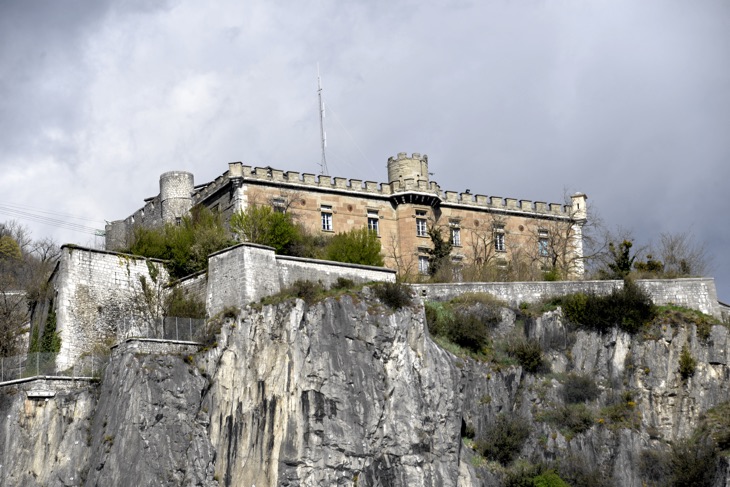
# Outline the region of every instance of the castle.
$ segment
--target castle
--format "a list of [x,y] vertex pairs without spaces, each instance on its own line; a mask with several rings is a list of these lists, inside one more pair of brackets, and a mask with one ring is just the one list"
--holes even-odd
[[[113,222],[106,227],[106,250],[128,249],[135,226],[154,226],[178,222],[196,205],[202,205],[221,214],[226,223],[235,212],[253,205],[270,205],[276,210],[289,213],[310,231],[331,234],[367,227],[379,236],[386,266],[409,276],[428,273],[429,251],[433,246],[429,233],[430,227],[438,227],[453,244],[451,259],[454,269],[487,267],[499,269],[522,263],[535,270],[538,278],[547,270],[557,271],[563,278],[580,278],[583,274],[582,228],[587,219],[586,194],[572,194],[570,204],[537,202],[462,192],[443,191],[435,181],[430,181],[427,155],[400,153],[387,161],[388,183],[382,183],[285,171],[266,167],[250,167],[238,162],[229,163],[228,170],[213,181],[195,186],[192,173],[177,171],[161,174],[159,195],[146,199],[144,206],[125,219]],[[485,276],[475,275],[472,280],[484,280]]]

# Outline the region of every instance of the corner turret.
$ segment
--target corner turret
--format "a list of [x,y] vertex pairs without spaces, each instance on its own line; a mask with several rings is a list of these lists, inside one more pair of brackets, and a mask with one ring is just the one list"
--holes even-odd
[[161,174],[160,178],[160,194],[161,216],[163,223],[175,223],[177,219],[188,215],[192,207],[192,194],[194,190],[194,178],[192,173],[181,171],[172,171]]
[[428,182],[429,178],[428,167],[428,158],[426,154],[422,155],[418,153],[413,153],[411,157],[407,157],[407,153],[398,153],[396,157],[390,157],[387,162],[388,182],[391,183],[406,180],[424,181]]
[[572,208],[571,212],[573,220],[574,220],[580,223],[585,223],[587,219],[587,197],[584,193],[578,192],[571,196],[572,204]]

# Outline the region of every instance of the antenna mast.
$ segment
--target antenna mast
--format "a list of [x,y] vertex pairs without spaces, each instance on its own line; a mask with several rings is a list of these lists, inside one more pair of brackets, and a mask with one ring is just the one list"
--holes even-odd
[[320,171],[322,175],[328,175],[328,170],[326,160],[325,147],[326,149],[326,134],[324,129],[324,125],[325,109],[324,104],[322,100],[322,91],[321,80],[319,70],[319,64],[317,64],[317,70],[318,74],[317,78],[318,84],[319,112],[320,124],[321,146],[321,164],[320,162],[321,171]]

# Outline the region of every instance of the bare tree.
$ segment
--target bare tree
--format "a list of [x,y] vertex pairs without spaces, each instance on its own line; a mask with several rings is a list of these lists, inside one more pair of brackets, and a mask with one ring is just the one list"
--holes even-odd
[[398,239],[396,233],[391,233],[388,240],[383,248],[386,259],[388,261],[394,266],[399,279],[404,282],[411,282],[415,279],[417,275],[414,271],[415,265],[413,259],[408,259],[402,254],[398,243]]
[[705,245],[696,241],[693,234],[688,231],[678,233],[661,233],[660,238],[657,255],[663,264],[664,277],[677,277],[702,276],[708,272],[710,265],[710,259],[707,253]]

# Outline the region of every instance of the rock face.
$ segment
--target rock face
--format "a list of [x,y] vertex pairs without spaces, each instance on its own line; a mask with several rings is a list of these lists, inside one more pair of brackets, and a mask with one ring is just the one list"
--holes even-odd
[[[641,450],[666,448],[667,442],[693,433],[701,413],[728,399],[728,329],[718,325],[702,340],[693,325],[661,327],[656,336],[572,332],[563,325],[559,311],[527,320],[506,309],[495,333],[507,336],[517,330],[541,343],[553,373],[531,374],[513,363],[482,363],[449,354],[429,338],[422,305],[418,303],[394,312],[382,305],[365,289],[361,293],[328,299],[312,305],[296,300],[220,318],[221,330],[215,345],[192,356],[172,347],[164,354],[139,353],[122,346],[115,350],[99,385],[63,390],[47,401],[28,398],[21,385],[0,391],[0,485],[47,486],[97,485],[144,486],[414,486],[501,486],[500,469],[483,461],[462,439],[465,430],[472,430],[479,439],[501,413],[516,413],[531,421],[531,433],[520,454],[537,462],[573,456],[596,468],[616,486],[642,486],[638,463]],[[632,391],[630,424],[603,424],[601,417],[581,433],[569,434],[544,420],[541,414],[561,404],[561,382],[568,371],[593,376],[601,393],[589,406],[599,411],[625,391]],[[679,373],[679,356],[684,347],[698,361],[694,376],[683,379]],[[717,485],[727,484],[725,473]]]
[[220,338],[220,353],[212,354],[206,367],[211,372],[211,386],[204,401],[211,413],[210,438],[218,454],[216,468],[224,485],[458,485],[461,413],[458,392],[461,376],[448,354],[427,340],[422,314],[406,309],[393,313],[371,309],[373,302],[355,302],[348,295],[338,300],[331,299],[309,308],[302,300],[293,305],[265,308],[262,313],[248,315]]

